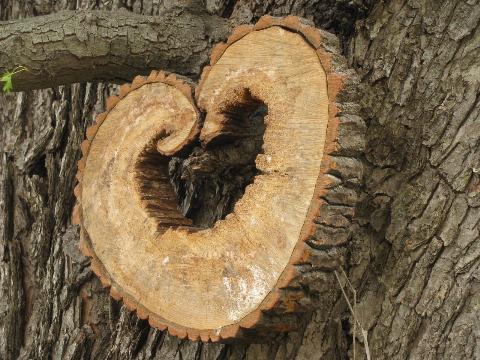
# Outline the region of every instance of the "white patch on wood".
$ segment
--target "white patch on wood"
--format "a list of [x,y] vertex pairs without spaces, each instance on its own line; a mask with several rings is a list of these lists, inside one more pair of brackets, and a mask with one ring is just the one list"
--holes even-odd
[[238,321],[246,315],[246,312],[258,303],[258,299],[263,299],[267,294],[269,290],[268,282],[266,278],[267,274],[259,267],[255,265],[250,265],[248,269],[251,275],[251,280],[249,283],[245,278],[223,277],[223,283],[230,298],[230,303],[231,307],[227,309],[229,321]]

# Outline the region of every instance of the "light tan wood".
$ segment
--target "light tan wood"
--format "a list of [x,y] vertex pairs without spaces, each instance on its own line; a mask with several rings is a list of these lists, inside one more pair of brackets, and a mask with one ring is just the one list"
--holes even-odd
[[[232,132],[229,110],[233,107],[240,110],[252,100],[266,104],[268,108],[262,153],[257,156],[256,165],[260,172],[236,204],[233,212],[209,229],[198,230],[189,227],[190,223],[177,209],[173,191],[169,183],[167,167],[168,158],[181,150],[198,135],[198,116],[184,83],[154,73],[145,84],[139,80],[109,104],[110,111],[87,135],[91,142],[82,147],[86,156],[79,165],[81,184],[76,192],[81,204],[75,216],[81,224],[84,251],[94,259],[92,265],[114,297],[121,298],[143,318],[148,318],[151,324],[182,337],[216,340],[235,336],[240,326],[252,327],[260,320],[260,311],[275,307],[280,296],[278,290],[296,274],[291,262],[303,255],[303,242],[310,236],[315,214],[318,210],[320,192],[328,182],[318,178],[324,171],[324,151],[327,141],[327,126],[332,126],[332,115],[327,88],[327,76],[317,50],[300,34],[279,26],[277,21],[254,29],[243,27],[212,55],[212,66],[204,72],[197,94],[197,105],[208,114],[199,135],[205,145],[227,131]],[[295,26],[313,30],[288,17]]]

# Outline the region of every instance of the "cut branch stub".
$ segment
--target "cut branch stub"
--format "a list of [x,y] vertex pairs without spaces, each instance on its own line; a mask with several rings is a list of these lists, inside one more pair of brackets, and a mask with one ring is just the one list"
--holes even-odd
[[[346,225],[325,224],[331,219],[326,199],[339,188],[349,187],[331,154],[352,155],[352,149],[343,154],[341,144],[349,141],[339,138],[342,121],[337,115],[341,99],[337,96],[353,76],[341,66],[343,60],[333,51],[332,36],[327,34],[328,52],[324,47],[320,32],[293,17],[282,19],[263,17],[255,27],[242,26],[223,44],[219,45],[212,55],[211,67],[206,68],[196,92],[196,101],[206,116],[203,126],[199,128],[198,112],[186,85],[171,75],[152,73],[147,80],[138,79],[108,105],[109,110],[88,132],[88,140],[82,147],[84,157],[79,164],[81,183],[75,191],[79,201],[73,217],[82,225],[82,249],[92,260],[92,267],[115,298],[121,299],[142,318],[148,318],[150,324],[180,337],[216,341],[275,332],[294,330],[297,323],[297,314],[311,309],[307,293],[301,293],[302,273],[294,266],[299,263],[313,267],[317,261],[322,269],[331,270],[342,260],[340,249],[327,264],[322,258],[324,249],[342,248],[348,238],[335,232]],[[256,158],[258,174],[235,205],[233,212],[207,229],[198,229],[180,213],[168,173],[168,158],[183,151],[198,137],[203,147],[248,135],[252,128],[245,125],[245,115],[259,104],[268,107],[262,151]],[[351,219],[352,204],[340,204],[337,200],[335,216]],[[322,226],[336,230],[322,236]],[[288,287],[300,288],[293,296]],[[355,126],[347,134],[358,132]]]

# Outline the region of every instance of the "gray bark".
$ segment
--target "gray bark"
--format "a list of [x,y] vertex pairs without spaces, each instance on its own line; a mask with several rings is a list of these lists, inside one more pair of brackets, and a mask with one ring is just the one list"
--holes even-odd
[[[209,2],[209,10],[217,15],[230,16],[230,22],[252,21],[263,12],[306,15],[320,25],[337,24],[329,29],[342,36],[351,64],[362,78],[363,111],[367,120],[367,148],[364,158],[364,183],[362,197],[355,214],[358,225],[350,239],[347,274],[358,292],[358,319],[369,332],[369,343],[373,359],[480,359],[480,140],[480,80],[478,62],[480,55],[480,5],[475,0],[391,0],[377,3],[366,19],[358,22],[356,34],[344,30],[355,20],[346,21],[345,1],[300,1],[272,2],[264,9],[253,0]],[[78,229],[68,221],[72,208],[75,167],[84,130],[92,122],[92,114],[103,110],[105,97],[115,90],[115,86],[88,83],[8,95],[0,97],[0,149],[2,153],[0,205],[0,359],[337,359],[352,358],[352,319],[342,298],[338,297],[331,311],[325,312],[326,305],[306,319],[304,330],[284,335],[265,345],[237,345],[205,344],[180,341],[150,327],[108,296],[88,267],[88,260],[77,251]],[[0,4],[0,19],[17,18],[74,8],[78,2],[39,1],[5,1]],[[82,8],[126,7],[133,12],[156,15],[168,5],[158,1],[99,2],[86,0],[77,4]],[[362,358],[363,338],[356,334],[357,358]],[[337,7],[334,14],[320,12],[325,2]],[[344,163],[355,175],[359,164]],[[198,71],[184,68],[183,74]]]
[[228,35],[230,28],[229,21],[193,7],[184,8],[180,7],[167,10],[156,16],[143,16],[123,10],[111,11],[100,10],[64,11],[45,16],[0,22],[0,73],[13,70],[17,66],[25,66],[28,70],[15,75],[13,83],[15,91],[29,90],[99,80],[106,80],[118,82],[131,81],[134,76],[147,74],[155,68],[191,76],[199,73],[202,67],[208,62],[211,46]]
[[362,23],[350,49],[351,61],[358,70],[365,86],[364,106],[370,119],[367,134],[365,198],[358,212],[366,223],[353,242],[351,278],[361,293],[360,316],[370,331],[370,344],[375,358],[406,359],[475,359],[480,357],[480,190],[479,185],[480,135],[480,5],[478,1],[390,1],[377,5],[369,18]]

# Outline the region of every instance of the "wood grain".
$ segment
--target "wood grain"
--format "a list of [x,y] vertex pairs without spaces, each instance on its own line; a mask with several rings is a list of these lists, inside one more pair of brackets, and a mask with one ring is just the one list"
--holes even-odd
[[226,134],[240,136],[241,115],[253,102],[268,106],[262,152],[255,158],[259,173],[235,206],[233,212],[207,229],[197,229],[179,212],[168,175],[168,158],[182,150],[197,137],[199,118],[189,87],[172,76],[154,73],[146,79],[136,78],[132,86],[122,88],[119,96],[107,102],[108,112],[87,134],[91,143],[84,146],[86,154],[79,164],[81,184],[76,192],[82,206],[74,214],[82,226],[82,249],[93,258],[92,267],[115,298],[122,298],[125,304],[156,327],[167,328],[171,334],[184,338],[218,341],[245,335],[243,330],[263,326],[264,332],[290,330],[295,327],[295,317],[266,325],[271,319],[264,313],[278,307],[289,313],[299,312],[299,298],[283,291],[299,275],[293,264],[305,260],[306,243],[315,233],[315,222],[323,202],[320,198],[331,184],[325,175],[331,164],[325,151],[336,151],[337,109],[332,103],[342,84],[340,76],[332,77],[328,55],[321,48],[321,33],[293,17],[283,19],[263,17],[255,27],[242,27],[224,44],[218,45],[196,91],[196,100],[200,109],[207,114],[199,136],[204,146]]

